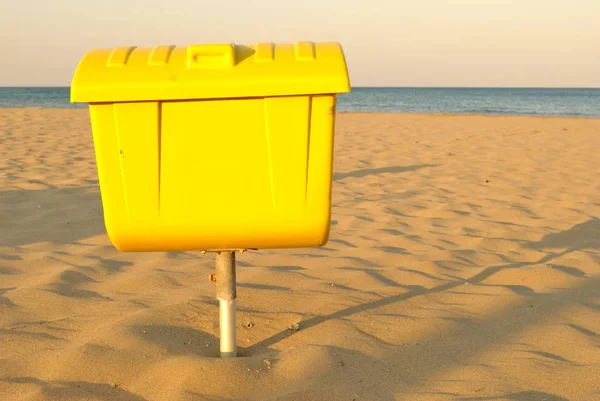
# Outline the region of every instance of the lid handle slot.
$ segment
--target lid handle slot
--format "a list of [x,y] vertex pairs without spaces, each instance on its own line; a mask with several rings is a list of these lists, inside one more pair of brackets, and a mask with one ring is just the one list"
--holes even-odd
[[203,69],[226,68],[235,66],[235,45],[231,44],[209,44],[205,45],[195,45],[187,47],[187,66],[191,69]]

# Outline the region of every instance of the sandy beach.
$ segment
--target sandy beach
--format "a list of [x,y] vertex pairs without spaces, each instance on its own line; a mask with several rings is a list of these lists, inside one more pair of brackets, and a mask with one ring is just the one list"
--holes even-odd
[[[238,341],[240,358],[218,359],[218,309],[214,284],[207,279],[214,268],[213,257],[196,253],[120,253],[109,242],[104,226],[88,111],[83,109],[0,109],[0,400],[120,400],[137,401],[222,400],[445,401],[449,400],[570,401],[600,401],[600,119],[531,117],[376,114],[341,114],[337,116],[331,240],[324,248],[249,252],[238,256]],[[299,331],[287,329],[297,323]]]

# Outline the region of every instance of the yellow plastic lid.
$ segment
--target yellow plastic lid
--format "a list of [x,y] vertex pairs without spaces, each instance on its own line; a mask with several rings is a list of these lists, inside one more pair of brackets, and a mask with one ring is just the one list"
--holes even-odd
[[121,47],[114,49],[99,49],[88,52],[81,61],[75,73],[71,87],[71,102],[112,102],[232,98],[341,93],[350,91],[350,83],[344,55],[341,46],[337,43],[298,42],[294,44],[259,43],[251,46],[228,44],[203,44],[186,47],[158,46],[151,48]]

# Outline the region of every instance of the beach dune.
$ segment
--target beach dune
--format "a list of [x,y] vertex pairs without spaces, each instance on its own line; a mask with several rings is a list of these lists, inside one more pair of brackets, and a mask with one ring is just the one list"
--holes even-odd
[[600,119],[532,117],[339,113],[337,117],[331,237],[323,248],[249,252],[238,256],[238,341],[240,358],[219,359],[218,312],[214,284],[207,279],[214,268],[213,257],[196,253],[120,253],[109,242],[104,227],[88,111],[80,109],[0,109],[0,400],[274,400],[418,400],[592,401],[600,399]]

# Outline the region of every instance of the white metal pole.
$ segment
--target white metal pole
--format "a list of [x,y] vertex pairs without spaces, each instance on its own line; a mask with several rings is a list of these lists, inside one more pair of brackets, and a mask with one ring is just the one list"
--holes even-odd
[[217,297],[219,301],[220,327],[220,355],[222,358],[229,357],[237,357],[236,338],[236,285],[235,262],[235,252],[218,252],[216,258],[216,273]]
[[221,357],[236,357],[237,353],[236,346],[236,300],[223,300],[219,299],[220,319],[220,353]]

